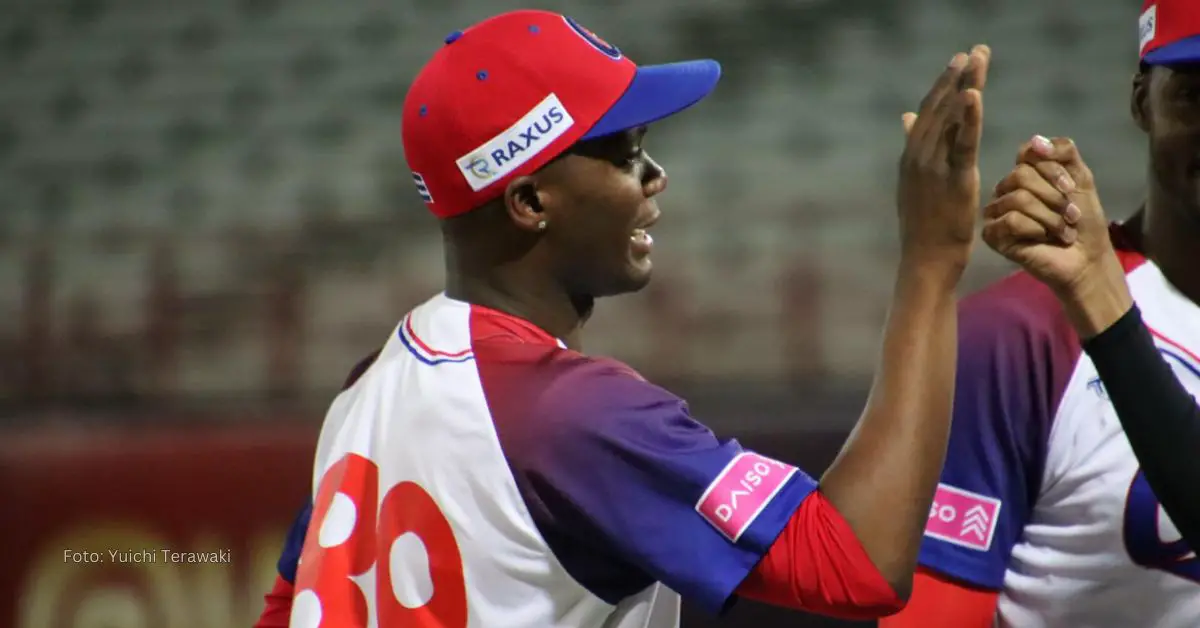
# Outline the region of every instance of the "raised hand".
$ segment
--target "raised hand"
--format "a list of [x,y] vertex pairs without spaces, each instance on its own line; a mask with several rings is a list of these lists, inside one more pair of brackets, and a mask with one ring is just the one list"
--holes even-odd
[[1020,148],[1015,169],[996,186],[994,199],[984,208],[985,224],[982,237],[991,248],[1022,267],[1053,290],[1065,304],[1079,332],[1086,337],[1102,330],[1127,310],[1131,303],[1123,269],[1110,240],[1107,221],[1090,171],[1071,139],[1036,136]]
[[917,558],[947,449],[954,395],[957,348],[957,286],[969,258],[978,208],[979,174],[976,164],[982,125],[982,90],[991,53],[980,45],[970,55],[956,54],[922,102],[919,113],[903,116],[908,137],[900,163],[897,196],[902,252],[884,331],[880,364],[862,416],[842,452],[821,478],[822,492],[847,521],[874,564],[901,600],[911,591]]
[[990,48],[981,45],[973,48],[970,54],[956,54],[921,103],[919,113],[907,113],[902,117],[907,140],[900,162],[900,172],[897,196],[903,259],[927,268],[961,272],[968,261],[973,240],[980,190],[978,156],[983,124],[983,91],[990,61]]

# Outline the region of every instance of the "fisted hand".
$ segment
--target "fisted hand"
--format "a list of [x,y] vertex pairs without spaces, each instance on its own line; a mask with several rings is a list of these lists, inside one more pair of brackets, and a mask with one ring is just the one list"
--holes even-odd
[[908,139],[901,157],[897,201],[901,232],[902,260],[917,264],[924,270],[945,270],[955,282],[967,264],[973,242],[980,184],[978,157],[983,121],[982,91],[986,82],[991,53],[989,47],[980,45],[973,48],[970,54],[956,54],[921,103],[919,113],[904,113],[903,124]]
[[1057,290],[1069,289],[1091,265],[1112,251],[1107,222],[1098,197],[1091,172],[1082,159],[1075,144],[1068,138],[1048,139],[1037,135],[1021,147],[1013,170],[996,186],[993,199],[984,209],[985,225],[982,234],[988,245],[1002,255],[1019,264],[1036,277]]
[[1117,319],[1132,304],[1122,267],[1109,237],[1108,224],[1097,193],[1092,173],[1083,160],[1074,142],[1067,138],[1048,139],[1037,135],[1021,147],[1013,170],[996,186],[993,200],[985,207],[983,237],[989,246],[1049,286],[1063,302],[1076,329],[1085,338],[1100,332]]

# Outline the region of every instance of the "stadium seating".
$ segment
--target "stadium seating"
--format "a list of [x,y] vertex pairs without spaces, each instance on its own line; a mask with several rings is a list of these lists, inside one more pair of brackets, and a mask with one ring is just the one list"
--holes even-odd
[[[501,7],[495,2],[468,0],[348,4],[322,0],[210,0],[203,3],[71,0],[6,5],[0,40],[0,348],[11,361],[29,322],[25,265],[35,247],[51,243],[50,299],[55,339],[71,336],[71,308],[87,302],[91,326],[133,344],[109,357],[129,373],[125,388],[172,394],[239,394],[269,386],[327,390],[357,358],[383,337],[403,309],[439,285],[440,243],[411,186],[399,141],[399,111],[407,84],[443,35]],[[780,378],[799,372],[858,377],[870,372],[895,260],[893,186],[901,139],[899,114],[914,105],[952,52],[982,40],[995,48],[994,77],[987,96],[986,186],[1007,171],[1017,144],[1035,132],[1076,136],[1100,179],[1110,214],[1125,216],[1138,202],[1143,174],[1140,137],[1127,119],[1128,78],[1134,67],[1136,10],[1133,3],[913,0],[883,5],[869,1],[578,1],[575,15],[638,60],[651,63],[687,55],[713,56],[725,63],[726,79],[713,101],[657,130],[648,144],[673,177],[657,239],[663,288],[601,308],[589,346],[666,376]],[[147,322],[163,316],[181,317],[170,385],[146,371]],[[155,276],[178,294],[176,310],[155,313]],[[271,312],[294,307],[297,332],[273,336]],[[272,367],[273,342],[302,343],[293,365]],[[975,284],[1006,269],[994,255],[980,252]],[[809,339],[797,338],[796,326],[812,325]],[[17,393],[0,383],[0,397]]]

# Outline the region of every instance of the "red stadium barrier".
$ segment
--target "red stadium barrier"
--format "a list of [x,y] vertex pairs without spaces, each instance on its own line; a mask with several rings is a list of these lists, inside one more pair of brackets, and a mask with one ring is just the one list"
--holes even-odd
[[262,608],[262,596],[274,579],[276,559],[291,518],[308,497],[316,427],[294,426],[245,427],[149,428],[42,430],[20,433],[0,432],[0,503],[5,504],[4,533],[0,538],[4,567],[0,572],[0,626],[19,628],[127,627],[132,628],[227,628],[251,625]]
[[[311,424],[253,422],[227,426],[169,427],[46,428],[20,432],[0,431],[0,503],[4,504],[4,534],[0,535],[0,628],[249,628],[262,610],[262,597],[275,578],[275,565],[288,525],[310,492],[311,457],[318,428]],[[845,436],[841,431],[795,432],[779,434],[747,434],[741,439],[747,447],[790,461],[816,473],[830,462]],[[724,620],[718,621],[685,606],[684,628],[811,628],[855,625],[787,612],[742,602]]]

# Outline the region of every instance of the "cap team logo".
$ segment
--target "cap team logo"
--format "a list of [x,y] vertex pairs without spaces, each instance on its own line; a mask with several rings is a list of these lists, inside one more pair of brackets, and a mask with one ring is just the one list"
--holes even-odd
[[456,163],[465,179],[474,191],[479,191],[500,180],[536,156],[573,126],[574,121],[555,94],[550,94],[513,125],[490,140],[457,159]]
[[619,60],[622,56],[621,51],[615,46],[609,43],[588,29],[584,27],[572,18],[564,16],[563,18],[569,27],[588,43],[607,56],[613,59]]

